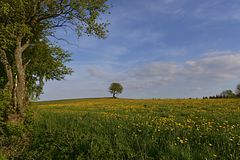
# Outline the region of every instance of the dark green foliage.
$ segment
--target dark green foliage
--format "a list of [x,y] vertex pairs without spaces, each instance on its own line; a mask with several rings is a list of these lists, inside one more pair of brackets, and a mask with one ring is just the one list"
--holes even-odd
[[0,160],[1,158],[10,159],[19,159],[26,153],[28,148],[31,143],[31,139],[32,125],[33,120],[32,113],[29,109],[26,113],[27,114],[27,118],[26,119],[25,118],[23,123],[15,123],[8,120],[7,122],[5,121],[4,120],[2,131],[3,131],[2,134],[0,132]]
[[1,72],[0,77],[0,89],[3,89],[5,84],[6,84],[7,78],[6,79],[6,74],[4,70],[4,66],[0,63],[0,74]]
[[71,68],[67,67],[65,64],[71,60],[70,58],[70,54],[59,47],[49,43],[48,41],[41,41],[35,45],[28,48],[25,53],[25,59],[31,60],[27,68],[26,73],[28,92],[29,97],[32,99],[38,98],[40,94],[42,94],[43,87],[46,81],[53,80],[63,80],[65,76],[72,73],[73,72]]
[[7,122],[8,115],[10,103],[11,99],[10,94],[7,90],[0,89],[0,159],[7,159],[7,157],[15,158],[14,157],[15,155],[22,154],[22,153],[28,142],[27,138],[27,133],[28,133],[26,129],[27,129],[25,125],[15,125]]
[[225,90],[221,92],[219,96],[223,98],[233,98],[237,96],[231,91],[233,90]]
[[10,95],[8,91],[6,90],[0,89],[0,135],[3,134],[4,134],[4,128],[6,127],[7,111],[9,107],[10,103]]
[[237,97],[240,97],[240,85],[239,83],[236,87],[236,89],[235,93]]

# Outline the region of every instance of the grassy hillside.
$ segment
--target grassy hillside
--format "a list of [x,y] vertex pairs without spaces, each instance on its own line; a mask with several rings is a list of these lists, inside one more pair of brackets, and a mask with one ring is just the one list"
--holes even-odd
[[23,159],[105,159],[192,159],[231,159],[235,160],[240,159],[240,101],[236,99],[195,100],[191,99],[183,100],[143,100],[121,99],[104,99],[91,99],[69,100],[42,102],[32,104],[34,122],[32,127],[31,142],[20,157]]

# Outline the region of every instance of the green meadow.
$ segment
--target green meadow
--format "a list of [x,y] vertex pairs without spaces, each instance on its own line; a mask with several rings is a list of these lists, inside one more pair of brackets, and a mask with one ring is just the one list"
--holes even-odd
[[[240,101],[237,99],[165,99],[164,100],[158,99],[135,100],[131,99],[116,99],[105,98],[101,99],[87,99],[40,102],[31,104],[31,121],[28,128],[30,134],[20,137],[16,136],[9,141],[16,144],[9,153],[9,157],[19,159],[90,159],[103,160],[110,159],[114,160],[121,159],[132,159],[136,160],[153,159],[185,159],[189,160],[222,159],[229,159],[236,160],[240,159]],[[14,133],[22,128],[15,128]]]

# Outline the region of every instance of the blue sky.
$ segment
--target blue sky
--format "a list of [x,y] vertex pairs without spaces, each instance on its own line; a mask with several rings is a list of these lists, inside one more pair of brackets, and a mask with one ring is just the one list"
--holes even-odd
[[176,98],[199,97],[213,95],[219,93],[223,90],[230,89],[234,90],[236,85],[240,82],[240,1],[236,0],[199,0],[197,1],[189,0],[109,0],[112,6],[110,15],[104,15],[102,19],[107,19],[111,23],[108,28],[109,32],[107,39],[101,40],[94,37],[83,36],[78,40],[72,31],[58,30],[56,36],[64,38],[71,43],[58,42],[64,49],[72,53],[73,61],[67,64],[73,68],[74,72],[71,76],[67,76],[64,81],[53,81],[46,84],[44,89],[44,93],[40,98],[44,100],[72,98],[99,97],[111,96],[108,91],[109,85],[113,82],[118,82],[122,84],[124,88],[123,94],[118,97],[137,98]]

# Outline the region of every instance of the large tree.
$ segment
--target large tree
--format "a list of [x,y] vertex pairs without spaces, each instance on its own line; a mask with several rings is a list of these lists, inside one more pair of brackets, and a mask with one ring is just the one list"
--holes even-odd
[[[62,27],[74,29],[78,36],[84,34],[96,36],[100,38],[104,38],[106,34],[106,29],[107,23],[100,22],[99,17],[103,14],[107,12],[108,6],[106,3],[107,0],[0,0],[0,57],[1,67],[0,65],[1,74],[0,78],[1,86],[4,82],[4,88],[9,90],[12,94],[13,100],[12,104],[23,118],[24,117],[27,99],[29,98],[29,93],[35,93],[39,95],[44,79],[62,79],[62,76],[71,72],[71,71],[62,64],[69,59],[67,54],[59,47],[52,45],[48,40],[50,36],[55,36],[56,28]],[[47,67],[46,63],[51,64]],[[59,71],[63,73],[55,73]]]

